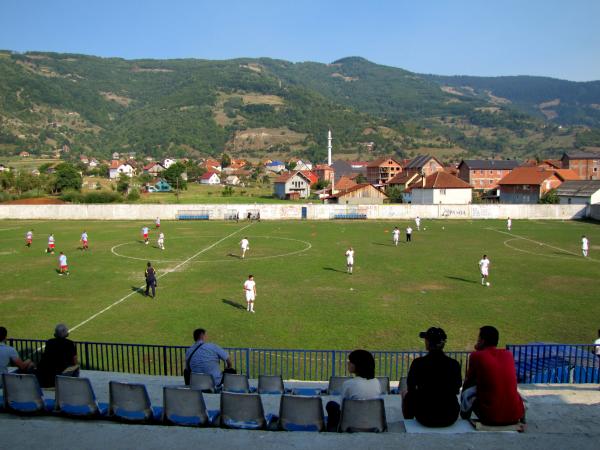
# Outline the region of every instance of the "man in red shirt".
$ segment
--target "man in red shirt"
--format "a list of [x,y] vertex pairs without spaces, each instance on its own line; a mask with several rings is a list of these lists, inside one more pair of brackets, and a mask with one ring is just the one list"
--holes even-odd
[[482,423],[488,425],[508,425],[515,424],[524,419],[525,414],[523,402],[517,390],[516,370],[512,353],[507,350],[497,348],[500,333],[494,326],[483,326],[480,330],[475,350],[470,356],[468,369],[463,386],[463,391],[461,397],[461,415],[464,419],[468,419],[473,411]]

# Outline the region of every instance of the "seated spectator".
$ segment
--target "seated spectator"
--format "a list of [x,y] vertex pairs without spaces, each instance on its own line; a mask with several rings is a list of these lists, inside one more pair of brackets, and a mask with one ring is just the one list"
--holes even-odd
[[402,411],[405,419],[416,418],[418,422],[429,427],[444,427],[452,425],[458,418],[460,409],[457,397],[461,386],[462,381],[460,364],[455,360],[445,355],[443,351],[447,338],[446,334],[443,329],[432,327],[425,332],[421,332],[419,336],[425,340],[425,346],[428,354],[413,361],[408,372],[407,385],[407,390],[402,393]]
[[[365,350],[353,350],[348,357],[348,372],[357,375],[351,379],[344,382],[342,386],[341,400],[345,399],[364,400],[378,398],[382,395],[382,390],[380,382],[375,376],[375,362],[371,353]],[[327,427],[328,431],[336,431],[339,423],[341,408],[340,403],[331,401],[326,404],[326,409],[328,413],[328,422]]]
[[4,326],[0,326],[0,387],[2,387],[1,373],[8,373],[8,367],[11,363],[15,365],[20,373],[27,373],[34,369],[34,363],[28,359],[24,361],[20,359],[19,355],[16,349],[6,344],[7,330]]
[[193,338],[195,342],[186,352],[186,367],[190,368],[192,373],[201,373],[210,374],[213,378],[216,387],[222,385],[223,373],[221,372],[220,361],[225,361],[227,373],[233,372],[231,360],[227,352],[217,345],[206,341],[206,330],[199,328],[193,332]]
[[507,350],[497,348],[500,333],[494,326],[483,326],[480,330],[474,353],[470,354],[468,369],[463,386],[463,391],[461,397],[461,416],[467,420],[473,411],[482,423],[488,425],[509,425],[524,421],[525,412],[523,401],[517,390],[516,370],[513,355]]
[[55,375],[79,376],[79,371],[76,347],[73,341],[67,339],[69,332],[65,324],[59,324],[55,327],[54,338],[48,340],[45,344],[44,352],[38,366],[36,374],[41,387],[55,387]]

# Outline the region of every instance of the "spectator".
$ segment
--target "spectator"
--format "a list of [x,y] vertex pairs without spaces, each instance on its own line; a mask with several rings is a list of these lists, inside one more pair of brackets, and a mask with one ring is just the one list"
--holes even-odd
[[18,352],[12,347],[6,344],[7,330],[4,326],[0,326],[0,388],[2,384],[1,374],[8,373],[8,367],[11,363],[18,367],[19,372],[23,373],[23,372],[27,373],[33,369],[34,365],[31,360],[28,359],[24,361],[20,359]]
[[79,376],[79,371],[77,353],[74,342],[68,339],[69,331],[65,324],[59,324],[55,326],[54,338],[48,340],[45,344],[45,348],[36,373],[41,387],[55,387],[55,375]]
[[473,411],[484,425],[509,425],[524,421],[525,412],[523,402],[517,390],[516,370],[512,353],[507,350],[497,349],[499,338],[499,331],[494,326],[482,326],[480,330],[474,353],[470,354],[468,369],[463,386],[463,391],[461,397],[461,416],[467,420]]
[[595,347],[594,352],[599,360],[600,360],[600,328],[598,331],[598,339],[595,340],[594,345]]
[[195,342],[186,352],[186,365],[190,368],[192,373],[201,373],[210,374],[213,378],[216,387],[222,384],[223,374],[220,367],[220,360],[224,361],[226,365],[226,370],[232,369],[232,363],[228,353],[219,346],[213,343],[206,342],[206,330],[199,328],[193,332],[193,338]]
[[460,409],[457,398],[462,381],[460,364],[455,360],[445,355],[443,351],[447,338],[446,334],[442,328],[431,327],[425,332],[421,332],[419,336],[425,340],[425,346],[428,354],[413,361],[408,372],[407,385],[407,391],[402,393],[402,411],[405,419],[416,418],[418,422],[429,427],[444,427],[452,425],[458,417]]
[[[365,350],[353,350],[348,357],[348,372],[357,375],[351,379],[344,382],[342,386],[341,400],[348,399],[366,400],[367,399],[379,398],[382,393],[381,385],[379,381],[375,376],[375,362],[371,353]],[[328,413],[328,422],[327,427],[328,431],[337,431],[340,418],[341,407],[339,402],[331,401],[325,406]]]

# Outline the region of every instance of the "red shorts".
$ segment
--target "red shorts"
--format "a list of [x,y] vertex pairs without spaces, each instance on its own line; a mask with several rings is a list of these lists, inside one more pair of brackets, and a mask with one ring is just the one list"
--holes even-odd
[[62,266],[62,264],[60,267],[61,271],[65,271],[68,270],[68,266],[64,265],[66,266]]
[[84,246],[87,246],[88,245],[88,241],[87,240],[83,240],[82,242]]
[[156,226],[156,228],[159,228],[160,227],[160,223],[157,223]]
[[31,244],[32,243],[32,239],[26,239],[26,242],[27,244]]
[[48,244],[48,248],[53,249],[55,248],[55,244],[51,243],[53,244]]
[[143,234],[143,238],[146,239],[148,238],[148,234]]

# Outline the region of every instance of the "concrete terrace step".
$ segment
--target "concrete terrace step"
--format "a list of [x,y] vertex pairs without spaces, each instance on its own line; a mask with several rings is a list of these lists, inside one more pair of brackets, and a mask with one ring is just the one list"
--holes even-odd
[[[401,397],[396,395],[386,396],[385,403],[390,432],[381,434],[358,433],[354,434],[252,431],[171,427],[152,425],[129,425],[97,420],[88,421],[51,417],[22,417],[5,414],[0,414],[0,432],[3,448],[20,447],[25,441],[29,447],[43,446],[47,450],[72,447],[91,449],[129,449],[137,447],[152,449],[188,448],[195,446],[232,449],[254,447],[258,449],[269,448],[319,449],[346,449],[350,446],[368,449],[407,448],[423,449],[440,448],[448,449],[461,448],[538,448],[546,450],[571,448],[596,449],[600,440],[600,391],[597,385],[521,385],[520,390],[527,404],[528,429],[526,433],[476,431],[464,421],[459,421],[451,428],[440,430],[428,429],[413,421],[403,421],[401,413]],[[108,402],[108,381],[140,382],[146,385],[153,405],[162,405],[162,387],[166,385],[183,385],[182,377],[147,376],[105,372],[83,371],[82,376],[90,379],[98,400]],[[279,408],[279,395],[262,395],[265,413],[277,413]],[[326,382],[285,381],[286,387],[326,387]],[[204,394],[208,409],[219,409],[219,394]],[[44,390],[46,398],[54,398],[54,390]],[[323,396],[324,404],[334,397]],[[256,386],[256,380],[251,380],[251,386]]]

